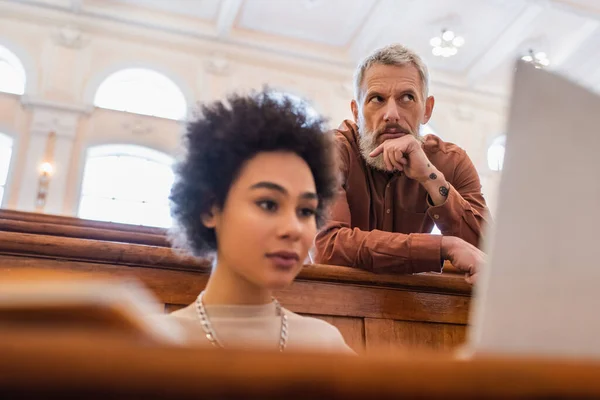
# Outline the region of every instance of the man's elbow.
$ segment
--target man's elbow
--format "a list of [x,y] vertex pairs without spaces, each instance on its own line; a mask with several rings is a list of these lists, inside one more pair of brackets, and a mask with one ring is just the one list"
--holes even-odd
[[339,265],[344,265],[339,258],[339,254],[336,250],[336,241],[340,239],[338,237],[339,228],[328,228],[323,230],[318,233],[315,239],[315,258],[314,262],[318,264]]

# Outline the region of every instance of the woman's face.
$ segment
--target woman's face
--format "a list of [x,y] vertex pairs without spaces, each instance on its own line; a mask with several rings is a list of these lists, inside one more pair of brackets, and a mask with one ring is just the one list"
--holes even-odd
[[310,169],[306,162],[296,154],[287,152],[263,152],[250,159],[243,165],[237,178],[232,184],[222,209],[213,210],[213,215],[202,219],[207,226],[214,226],[217,238],[218,268],[227,268],[256,286],[267,289],[277,289],[289,285],[300,271],[316,234],[316,213],[318,202],[314,180]]

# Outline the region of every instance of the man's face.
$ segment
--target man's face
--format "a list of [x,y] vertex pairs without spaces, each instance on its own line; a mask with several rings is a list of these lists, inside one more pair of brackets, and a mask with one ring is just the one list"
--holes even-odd
[[361,152],[367,163],[373,167],[382,170],[386,170],[382,155],[373,158],[368,155],[385,140],[401,137],[408,134],[419,137],[420,124],[427,122],[430,118],[434,103],[433,97],[423,99],[423,89],[421,79],[417,69],[414,65],[398,66],[375,64],[366,71],[361,85],[360,98],[352,102],[352,110],[359,129],[360,140],[359,144]]

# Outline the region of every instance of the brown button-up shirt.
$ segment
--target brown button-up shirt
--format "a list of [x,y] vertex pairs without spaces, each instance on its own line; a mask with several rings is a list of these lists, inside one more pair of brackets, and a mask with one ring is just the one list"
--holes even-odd
[[489,218],[489,213],[484,200],[477,171],[464,150],[433,135],[426,136],[423,148],[430,161],[441,172],[450,184],[449,195],[443,204],[434,207],[428,200],[428,194],[422,185],[400,173],[388,173],[369,167],[361,156],[358,144],[358,127],[347,119],[335,132],[342,182],[328,221],[316,237],[316,262],[362,268],[377,272],[413,273],[442,270],[441,247],[442,236],[430,234],[435,223],[443,235],[457,236],[474,245],[479,245],[482,228]]

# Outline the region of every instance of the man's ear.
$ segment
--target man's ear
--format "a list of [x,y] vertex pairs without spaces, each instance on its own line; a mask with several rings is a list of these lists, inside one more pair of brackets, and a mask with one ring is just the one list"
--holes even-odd
[[430,119],[432,115],[434,107],[435,101],[434,97],[433,96],[429,96],[426,100],[425,105],[425,109],[424,116],[422,124],[427,124]]
[[209,211],[202,214],[201,216],[201,220],[204,226],[208,228],[216,228],[217,218],[219,211],[217,207],[213,205]]
[[351,110],[354,117],[354,121],[357,125],[359,120],[358,117],[358,105],[356,101],[356,100],[353,99],[351,102]]

